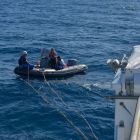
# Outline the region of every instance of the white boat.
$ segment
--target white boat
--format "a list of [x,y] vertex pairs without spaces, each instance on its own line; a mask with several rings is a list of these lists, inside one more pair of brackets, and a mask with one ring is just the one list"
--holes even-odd
[[131,56],[127,59],[128,63],[127,63],[126,67],[122,67],[120,62],[120,65],[118,68],[116,72],[116,74],[112,83],[112,87],[115,91],[116,95],[113,97],[110,98],[115,99],[115,118],[114,139],[117,140],[140,140],[140,45],[136,45],[138,46],[134,46],[133,49]]

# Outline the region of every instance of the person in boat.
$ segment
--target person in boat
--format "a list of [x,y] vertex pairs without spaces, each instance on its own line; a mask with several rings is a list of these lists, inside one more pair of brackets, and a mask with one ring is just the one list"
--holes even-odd
[[21,56],[20,57],[18,61],[19,67],[19,68],[27,70],[29,70],[27,69],[32,70],[34,67],[34,65],[29,64],[28,60],[27,59],[27,51],[23,51]]
[[49,51],[45,48],[44,47],[41,51],[40,64],[40,68],[47,68],[48,67],[49,59]]
[[57,61],[57,54],[54,48],[52,48],[49,54],[49,64],[50,68],[55,69]]
[[57,57],[56,70],[59,70],[65,68],[66,65],[63,59],[59,56]]

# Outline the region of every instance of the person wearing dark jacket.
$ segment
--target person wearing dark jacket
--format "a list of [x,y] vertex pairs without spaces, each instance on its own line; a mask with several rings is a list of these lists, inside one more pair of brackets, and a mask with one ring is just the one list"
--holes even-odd
[[59,70],[65,68],[66,65],[63,59],[59,56],[57,57],[56,70]]
[[27,60],[27,51],[23,51],[21,56],[20,57],[18,61],[19,67],[19,68],[27,70],[29,70],[27,69],[32,70],[34,67],[34,65],[29,64],[29,62]]

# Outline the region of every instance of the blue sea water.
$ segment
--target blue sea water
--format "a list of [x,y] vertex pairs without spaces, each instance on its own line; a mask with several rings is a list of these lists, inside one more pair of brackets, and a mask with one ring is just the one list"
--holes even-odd
[[[113,95],[114,93],[109,87],[114,75],[110,68],[106,64],[106,60],[109,58],[115,58],[120,59],[124,53],[129,54],[132,48],[132,46],[140,43],[140,36],[139,32],[140,28],[140,2],[137,0],[116,0],[118,1],[110,0],[53,0],[17,0],[13,1],[7,0],[1,0],[0,3],[0,83],[0,140],[83,140],[85,135],[90,140],[113,140],[114,136],[114,102],[106,99],[105,97]],[[39,91],[37,93],[26,83],[27,79],[23,79],[12,72],[17,63],[18,58],[22,50],[27,50],[29,54],[29,61],[35,64],[40,54],[40,49],[45,47],[49,49],[54,47],[57,51],[65,60],[72,58],[78,59],[80,64],[81,63],[87,64],[89,69],[85,75],[76,75],[70,78],[64,79],[55,79],[49,80],[45,83],[43,79],[30,79],[30,84]]]

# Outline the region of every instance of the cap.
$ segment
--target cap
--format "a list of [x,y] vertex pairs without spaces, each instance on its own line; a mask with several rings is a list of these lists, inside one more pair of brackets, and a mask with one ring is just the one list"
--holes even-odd
[[27,51],[23,51],[22,54],[23,55],[27,55]]

